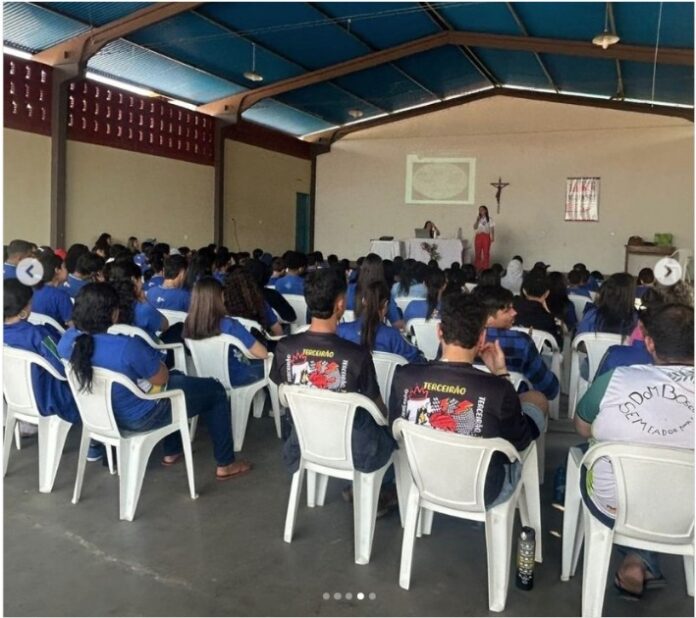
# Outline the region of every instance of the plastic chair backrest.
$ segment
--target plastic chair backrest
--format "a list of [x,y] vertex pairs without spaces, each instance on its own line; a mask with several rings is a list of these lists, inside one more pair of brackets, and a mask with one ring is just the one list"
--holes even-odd
[[378,351],[373,351],[372,354],[373,363],[375,367],[379,388],[384,402],[388,408],[392,382],[396,367],[408,364],[408,360],[397,354]]
[[31,380],[31,366],[34,364],[45,370],[56,379],[65,380],[46,360],[36,353],[15,348],[3,346],[3,393],[9,407],[17,412],[38,417],[40,413],[36,402]]
[[397,419],[392,426],[393,435],[397,441],[403,442],[413,480],[418,489],[421,498],[434,504],[458,511],[485,512],[484,491],[486,477],[491,458],[496,451],[504,453],[511,461],[520,460],[520,455],[509,442],[501,438],[482,439],[417,425],[404,419]]
[[406,308],[412,301],[417,300],[424,300],[418,297],[414,297],[406,296],[408,297],[401,296],[399,297],[395,297],[394,300],[399,309],[403,312],[405,312]]
[[[510,375],[509,379],[516,391],[522,382],[524,382],[528,385],[531,390],[533,390],[533,387],[527,378],[521,373],[507,370]],[[492,373],[485,364],[477,364],[479,363],[473,365],[475,368],[487,373]]]
[[289,294],[287,295],[283,295],[284,299],[291,305],[296,315],[296,320],[292,323],[297,326],[301,326],[307,324],[307,305],[303,295],[295,295]]
[[577,355],[580,344],[584,344],[587,353],[589,368],[588,378],[590,383],[592,382],[603,357],[609,347],[613,345],[618,345],[623,343],[621,335],[611,333],[597,332],[580,333],[573,339],[572,346],[573,353]]
[[66,375],[84,426],[98,434],[111,438],[120,439],[121,435],[116,423],[113,411],[111,392],[114,384],[118,384],[129,390],[136,397],[143,398],[144,394],[132,381],[122,374],[109,370],[93,366],[93,375],[91,391],[87,390],[81,391],[79,384],[71,363],[66,362]]
[[440,342],[437,334],[437,330],[440,320],[434,319],[427,320],[424,318],[413,318],[407,322],[407,332],[412,332],[415,338],[415,344],[423,353],[428,360],[432,360],[436,358],[440,347]]
[[251,332],[252,327],[257,330],[263,334],[265,330],[260,323],[254,320],[246,318],[235,316],[227,316],[232,318],[241,324],[247,331]]
[[151,336],[144,330],[136,326],[124,324],[114,324],[108,328],[108,334],[129,336],[130,337],[138,337],[144,340],[149,345],[154,348],[157,348],[160,344],[153,340]]
[[586,296],[575,294],[569,294],[568,297],[573,304],[575,308],[576,317],[578,322],[580,322],[584,314],[585,308],[588,303],[592,304],[592,300]]
[[607,442],[597,444],[586,453],[582,463],[589,468],[601,457],[607,457],[611,462],[616,482],[617,508],[614,532],[644,541],[672,545],[690,544],[694,542],[694,451],[689,449],[673,448],[632,443]]
[[556,340],[551,333],[545,331],[523,326],[515,326],[510,329],[516,331],[523,332],[531,337],[539,353],[548,352],[544,348],[548,346],[553,352],[559,352],[560,349]]
[[346,471],[353,469],[352,448],[352,433],[354,416],[357,408],[361,407],[371,414],[378,424],[385,425],[386,421],[372,400],[358,393],[340,393],[309,387],[283,384],[279,388],[280,402],[289,407],[300,446],[303,460],[319,465]]
[[185,322],[187,316],[187,312],[174,310],[162,309],[158,308],[158,310],[167,320],[169,326],[179,323]]
[[47,315],[35,312],[31,312],[28,318],[28,322],[37,325],[47,325],[52,327],[58,331],[61,335],[65,333],[65,328],[58,323],[55,319]]
[[225,388],[229,390],[233,387],[230,381],[228,357],[230,352],[228,348],[235,347],[249,358],[254,358],[240,340],[233,336],[226,334],[221,334],[216,336],[198,340],[185,339],[186,345],[191,352],[196,372],[199,377],[212,377],[221,382]]
[[352,310],[347,310],[347,308],[344,312],[341,322],[351,322],[355,321],[355,312]]

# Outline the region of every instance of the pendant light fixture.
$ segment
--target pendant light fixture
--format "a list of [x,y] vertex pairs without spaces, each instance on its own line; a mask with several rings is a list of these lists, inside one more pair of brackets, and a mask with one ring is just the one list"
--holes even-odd
[[610,9],[609,4],[607,1],[605,12],[605,18],[604,31],[593,38],[592,43],[606,50],[610,46],[619,42],[620,38],[614,33],[609,31],[608,26],[609,11]]
[[251,71],[244,72],[243,76],[247,79],[253,82],[261,82],[264,78],[261,74],[256,71],[256,46],[252,42],[252,66]]

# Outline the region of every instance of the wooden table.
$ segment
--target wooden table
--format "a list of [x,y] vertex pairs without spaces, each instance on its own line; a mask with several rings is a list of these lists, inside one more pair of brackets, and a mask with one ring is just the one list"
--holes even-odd
[[628,272],[629,257],[632,255],[649,255],[657,257],[658,256],[668,256],[673,254],[676,248],[669,246],[643,245],[625,245],[625,263],[624,272]]

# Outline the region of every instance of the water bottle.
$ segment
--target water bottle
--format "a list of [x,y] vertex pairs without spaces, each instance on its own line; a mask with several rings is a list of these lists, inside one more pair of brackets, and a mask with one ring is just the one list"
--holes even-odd
[[566,469],[563,464],[556,469],[554,476],[553,489],[553,500],[554,504],[564,505],[566,478]]
[[518,542],[517,555],[517,560],[516,583],[517,587],[524,590],[529,590],[533,589],[534,577],[535,549],[535,532],[533,528],[524,526],[521,530]]

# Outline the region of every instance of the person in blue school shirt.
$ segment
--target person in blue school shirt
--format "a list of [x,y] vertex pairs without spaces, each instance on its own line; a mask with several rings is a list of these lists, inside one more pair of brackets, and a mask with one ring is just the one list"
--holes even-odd
[[307,265],[307,259],[304,254],[292,251],[287,254],[286,263],[287,273],[282,277],[275,281],[275,286],[277,291],[284,295],[304,295],[304,282],[303,275]]
[[407,259],[404,262],[400,272],[399,281],[394,283],[391,290],[391,294],[393,298],[404,297],[409,297],[422,299],[427,296],[427,289],[424,280],[427,273],[427,267],[424,263],[416,261],[412,259]]
[[386,352],[402,356],[410,362],[426,362],[419,349],[407,342],[398,329],[384,324],[390,298],[390,292],[386,283],[382,281],[374,281],[368,285],[363,296],[363,310],[359,319],[339,324],[337,328],[337,335],[342,338],[364,346],[370,350]]
[[223,334],[233,335],[244,345],[255,359],[249,359],[239,350],[230,348],[228,363],[230,383],[234,386],[241,386],[261,380],[264,376],[264,360],[267,356],[267,349],[235,319],[226,315],[222,285],[213,277],[203,277],[194,286],[189,313],[184,324],[183,335],[185,339],[199,340]]
[[[203,416],[213,444],[213,453],[217,464],[216,479],[222,481],[238,477],[249,472],[253,465],[246,460],[235,461],[229,407],[224,388],[215,379],[190,377],[177,372],[169,372],[161,360],[159,353],[140,338],[108,334],[107,329],[117,321],[119,301],[116,291],[107,283],[91,283],[84,286],[76,298],[73,316],[75,327],[68,330],[59,343],[58,352],[63,359],[69,360],[75,372],[81,390],[91,390],[94,366],[123,374],[146,392],[181,389],[184,394],[188,417]],[[148,431],[171,423],[171,404],[169,400],[150,401],[139,398],[120,385],[114,385],[111,396],[115,420],[119,429],[136,432]],[[161,463],[167,467],[184,459],[180,433],[176,432],[164,438],[163,443],[165,455]]]
[[16,278],[16,269],[17,265],[21,260],[32,256],[33,244],[27,241],[19,239],[15,239],[9,243],[7,251],[7,259],[4,264],[4,279]]
[[69,275],[64,285],[70,296],[74,299],[77,295],[82,287],[90,282],[103,281],[103,272],[105,265],[105,259],[95,253],[84,253],[78,258],[73,275]]
[[187,260],[180,255],[171,255],[165,259],[164,266],[164,282],[160,285],[153,287],[148,290],[146,295],[149,302],[158,309],[173,310],[186,312],[189,308],[191,292],[183,287],[187,272]]
[[43,278],[36,286],[32,302],[32,310],[37,313],[49,316],[58,322],[61,326],[66,327],[71,318],[73,306],[70,296],[63,285],[67,278],[67,270],[62,259],[53,253],[46,253],[39,260],[43,269]]
[[409,303],[404,313],[404,321],[407,322],[414,318],[439,319],[439,311],[442,294],[446,286],[446,278],[444,272],[437,268],[430,268],[426,276],[426,298],[413,300]]
[[145,276],[144,288],[146,291],[153,287],[161,285],[164,281],[164,277],[163,273],[164,267],[164,255],[155,251],[151,251],[149,255],[149,260],[147,268],[141,268]]
[[616,273],[607,278],[600,290],[594,305],[586,309],[584,314],[577,328],[577,334],[588,332],[602,332],[619,334],[623,336],[628,336],[636,326],[637,320],[637,313],[635,309],[635,280],[633,276],[627,273]]

